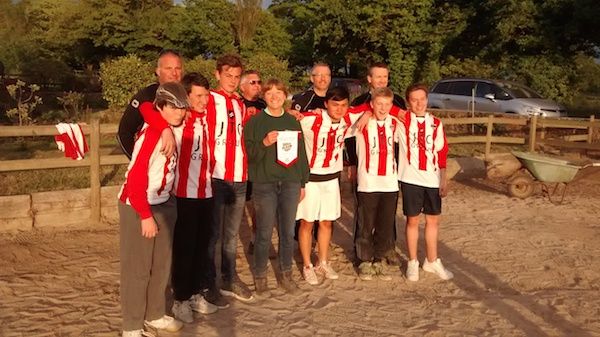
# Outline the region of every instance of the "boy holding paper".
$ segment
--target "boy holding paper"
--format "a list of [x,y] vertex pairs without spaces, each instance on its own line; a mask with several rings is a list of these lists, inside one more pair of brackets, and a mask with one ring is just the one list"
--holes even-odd
[[267,104],[266,108],[248,121],[244,130],[244,135],[249,167],[249,177],[253,184],[253,196],[257,218],[256,237],[254,248],[254,277],[256,294],[262,297],[269,297],[270,293],[267,284],[267,266],[273,228],[273,224],[278,224],[279,244],[278,254],[279,268],[282,274],[280,285],[288,293],[297,293],[299,288],[292,278],[293,242],[295,220],[298,203],[303,198],[304,186],[308,180],[309,170],[300,123],[292,115],[285,113],[283,108],[287,95],[287,90],[283,82],[277,79],[270,79],[262,87],[263,96]]

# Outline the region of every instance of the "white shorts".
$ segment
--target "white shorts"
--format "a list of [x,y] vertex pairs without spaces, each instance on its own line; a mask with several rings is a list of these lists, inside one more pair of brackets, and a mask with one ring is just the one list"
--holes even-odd
[[332,180],[320,182],[308,182],[305,186],[305,198],[299,203],[296,218],[297,220],[301,219],[312,222],[313,221],[336,221],[341,215],[341,200],[339,182],[339,178],[337,178]]

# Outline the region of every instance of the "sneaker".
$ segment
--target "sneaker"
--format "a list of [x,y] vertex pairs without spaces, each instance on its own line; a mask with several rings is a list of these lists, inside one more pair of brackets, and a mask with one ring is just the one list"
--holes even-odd
[[210,314],[214,313],[218,310],[217,306],[207,301],[203,296],[199,294],[196,294],[192,296],[190,303],[191,310],[202,313],[203,314]]
[[394,249],[390,249],[390,250],[386,252],[384,257],[388,265],[393,266],[399,266],[401,263],[401,257]]
[[221,286],[220,293],[224,296],[233,297],[243,302],[249,302],[255,299],[250,290],[244,283],[239,280],[236,280],[229,284],[225,283]]
[[187,300],[185,301],[174,301],[172,308],[172,312],[175,318],[186,323],[192,323],[194,320],[194,318],[191,306],[191,300]]
[[444,280],[448,280],[452,278],[453,278],[453,273],[446,269],[439,258],[438,258],[433,262],[429,262],[426,258],[423,264],[423,270],[427,272],[434,273],[442,279]]
[[358,275],[361,280],[372,280],[375,273],[371,262],[363,262],[358,266],[359,271],[359,275]]
[[415,282],[419,280],[419,263],[417,259],[408,261],[406,273],[406,277],[408,281]]
[[387,274],[385,270],[385,268],[382,262],[378,261],[379,262],[375,262],[372,264],[372,268],[375,272],[375,274],[380,280],[387,281],[391,281],[392,279],[391,275]]
[[284,289],[286,293],[294,295],[299,293],[300,289],[296,283],[293,279],[291,270],[286,272],[283,272],[282,275],[280,282],[280,286]]
[[328,279],[332,279],[334,280],[339,278],[339,276],[333,269],[330,264],[327,263],[327,261],[321,261],[316,269],[316,272],[322,274]]
[[163,317],[155,320],[149,321],[144,322],[148,329],[152,329],[156,332],[161,331],[159,330],[170,332],[176,332],[180,330],[183,326],[182,322],[170,316],[164,315]]
[[229,303],[228,302],[221,294],[219,290],[215,287],[210,287],[212,288],[207,288],[202,290],[202,295],[206,301],[214,305],[219,309],[224,309],[229,307]]
[[302,271],[302,275],[308,284],[313,285],[318,285],[319,281],[315,272],[315,270],[312,264],[308,265],[310,266],[304,266]]

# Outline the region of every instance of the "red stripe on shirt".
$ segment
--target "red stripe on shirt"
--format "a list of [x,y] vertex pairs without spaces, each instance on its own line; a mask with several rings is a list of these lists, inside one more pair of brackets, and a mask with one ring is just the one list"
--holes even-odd
[[313,133],[313,149],[311,158],[310,163],[310,168],[313,168],[316,160],[318,147],[318,139],[319,131],[321,127],[323,119],[321,115],[318,115],[315,119],[311,128],[311,130]]
[[367,172],[369,172],[370,160],[370,150],[368,132],[368,127],[365,127],[362,131],[363,139],[364,137],[365,147],[365,167]]
[[386,128],[385,124],[382,126],[377,125],[378,145],[379,150],[378,163],[378,175],[382,176],[386,176],[387,160],[387,153],[388,155],[387,146]]
[[187,119],[182,134],[181,146],[180,155],[181,155],[178,167],[179,176],[178,185],[175,190],[178,191],[178,196],[186,198],[188,197],[187,192],[187,188],[189,176],[189,168],[191,160],[192,149],[194,140],[194,115]]
[[426,134],[425,136],[426,122],[424,121],[422,122],[417,122],[418,129],[417,136],[418,140],[419,158],[419,169],[422,170],[427,170],[427,166],[426,145]]

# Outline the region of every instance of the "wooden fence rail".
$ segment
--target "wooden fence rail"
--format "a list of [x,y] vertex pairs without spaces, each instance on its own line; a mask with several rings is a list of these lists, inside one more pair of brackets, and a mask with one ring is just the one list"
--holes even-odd
[[[600,148],[600,144],[593,143],[594,129],[600,129],[600,121],[596,121],[593,115],[589,120],[574,120],[539,118],[533,115],[531,118],[515,116],[498,116],[491,115],[483,117],[459,117],[455,118],[447,117],[442,118],[444,125],[483,125],[486,130],[485,135],[472,135],[448,136],[448,143],[484,143],[486,157],[490,154],[492,144],[526,144],[527,140],[529,151],[535,151],[537,134],[540,133],[541,142],[550,143],[544,140],[546,129],[555,128],[565,128],[577,130],[587,130],[587,134],[571,135],[565,137],[562,141],[581,141]],[[30,159],[0,161],[0,172],[27,170],[34,170],[77,167],[90,167],[90,203],[91,207],[90,220],[94,223],[100,222],[101,204],[100,167],[106,165],[128,164],[128,158],[123,155],[101,155],[100,150],[100,141],[101,135],[115,134],[118,128],[117,124],[101,124],[95,118],[89,125],[81,124],[83,133],[89,137],[89,152],[84,160],[72,160],[68,158]],[[53,136],[57,134],[55,126],[0,126],[0,138],[10,137]],[[529,133],[527,139],[524,135],[519,137],[497,136],[493,135],[494,125],[512,125],[529,127]]]

